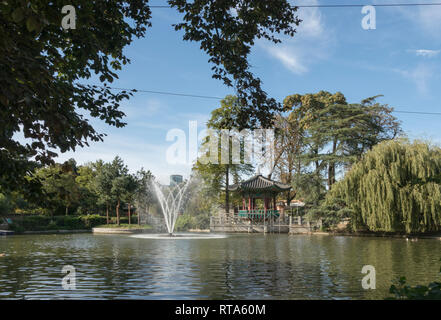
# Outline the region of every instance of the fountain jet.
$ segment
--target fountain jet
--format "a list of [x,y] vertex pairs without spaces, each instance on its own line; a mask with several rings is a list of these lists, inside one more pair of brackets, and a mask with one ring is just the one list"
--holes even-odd
[[[181,208],[183,198],[188,186],[190,179],[189,179],[183,184],[177,184],[173,186],[167,187],[163,187],[157,182],[153,180],[152,183],[156,195],[160,203],[169,237],[172,237],[175,225],[179,212]],[[166,194],[165,196],[164,191]]]

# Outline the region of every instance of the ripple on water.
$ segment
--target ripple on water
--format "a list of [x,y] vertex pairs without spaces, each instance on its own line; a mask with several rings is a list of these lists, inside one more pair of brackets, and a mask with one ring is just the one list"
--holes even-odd
[[176,233],[171,236],[167,234],[139,234],[133,235],[130,237],[135,238],[147,239],[160,240],[192,240],[215,239],[223,239],[227,237],[227,235],[223,234],[215,234],[195,233]]
[[[399,276],[406,276],[412,284],[423,284],[438,279],[440,240],[430,240],[411,243],[389,239],[271,235],[254,234],[232,235],[195,234],[198,238],[188,234],[166,241],[157,235],[108,235],[79,234],[50,236],[46,235],[19,236],[0,239],[0,251],[7,255],[0,259],[0,299],[167,299],[319,299],[383,298],[387,296],[390,283]],[[361,267],[368,264],[375,266],[377,271],[377,290],[366,291],[361,288]],[[61,287],[62,267],[69,264],[76,268],[76,290],[68,291]]]

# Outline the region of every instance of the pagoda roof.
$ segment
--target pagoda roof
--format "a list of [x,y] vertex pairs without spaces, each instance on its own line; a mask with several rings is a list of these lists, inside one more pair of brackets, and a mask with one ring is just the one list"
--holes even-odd
[[279,192],[291,190],[291,186],[265,177],[259,174],[247,180],[237,184],[229,185],[228,189],[232,191],[258,192],[264,191],[275,192]]

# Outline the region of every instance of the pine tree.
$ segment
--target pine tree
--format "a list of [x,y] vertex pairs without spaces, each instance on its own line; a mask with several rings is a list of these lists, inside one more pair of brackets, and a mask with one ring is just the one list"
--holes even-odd
[[296,121],[303,134],[303,143],[305,147],[301,156],[306,165],[313,165],[317,182],[325,171],[325,176],[329,190],[336,181],[337,167],[346,168],[360,158],[363,153],[382,141],[392,139],[401,133],[400,124],[395,117],[390,114],[394,110],[386,105],[381,105],[375,102],[376,97],[367,98],[358,104],[349,104],[343,94],[339,92],[332,94],[325,91],[321,91],[315,94],[292,95],[285,98],[284,103],[286,110],[292,110],[289,117],[292,121]]

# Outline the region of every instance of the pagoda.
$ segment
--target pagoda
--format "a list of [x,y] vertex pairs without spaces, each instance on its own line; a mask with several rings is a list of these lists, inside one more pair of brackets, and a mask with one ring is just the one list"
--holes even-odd
[[[272,220],[279,217],[280,213],[277,209],[276,200],[278,193],[289,191],[291,186],[265,177],[259,174],[247,180],[237,184],[231,185],[227,188],[231,191],[240,193],[242,197],[242,209],[238,211],[238,216],[246,219],[263,221]],[[256,206],[256,199],[263,199],[263,209]]]

